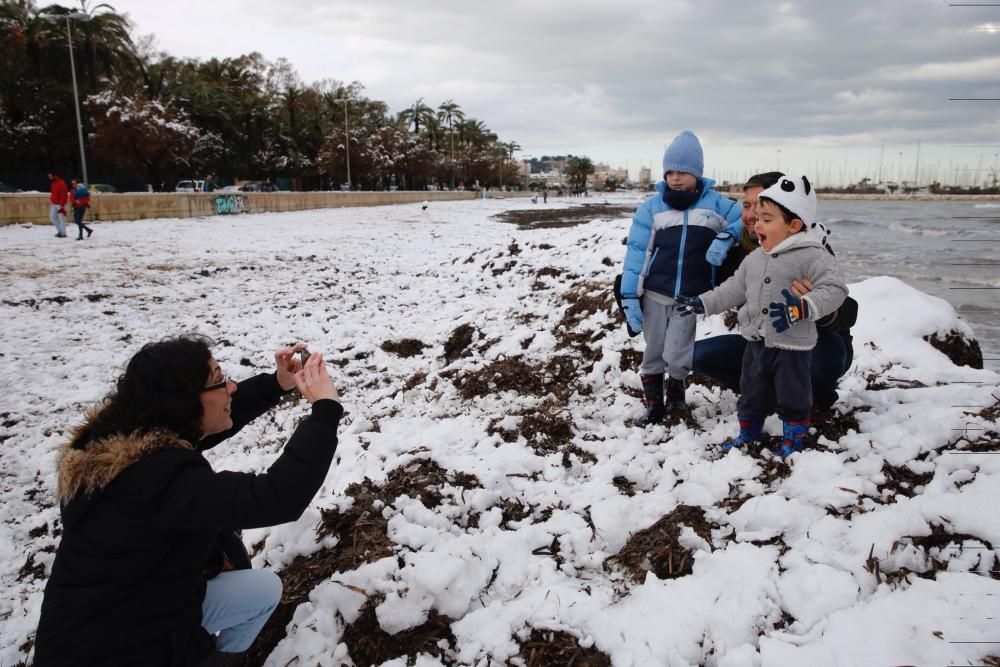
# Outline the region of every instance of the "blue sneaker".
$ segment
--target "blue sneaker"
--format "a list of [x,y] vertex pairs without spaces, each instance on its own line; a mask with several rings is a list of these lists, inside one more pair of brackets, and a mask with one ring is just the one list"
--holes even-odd
[[810,422],[809,418],[801,420],[783,422],[783,440],[778,452],[780,457],[785,458],[796,452],[802,451],[806,445]]
[[758,439],[762,430],[764,418],[755,416],[738,416],[740,428],[740,432],[737,438],[728,441],[722,447],[723,451],[741,447],[745,444],[752,442]]

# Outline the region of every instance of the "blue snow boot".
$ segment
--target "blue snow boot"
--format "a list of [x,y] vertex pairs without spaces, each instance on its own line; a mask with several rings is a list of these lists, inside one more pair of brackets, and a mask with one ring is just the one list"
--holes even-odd
[[801,451],[805,448],[810,424],[809,418],[801,420],[783,422],[783,440],[778,453],[782,458],[786,458],[796,452]]
[[665,410],[668,412],[686,408],[686,401],[685,397],[686,389],[686,381],[683,379],[668,378],[666,386],[666,401]]
[[724,452],[734,448],[738,448],[748,443],[758,439],[762,430],[764,418],[756,416],[738,416],[740,431],[738,437],[725,443],[722,448]]
[[661,422],[665,414],[664,399],[664,374],[640,375],[644,394],[645,416],[635,420],[635,426],[644,427]]

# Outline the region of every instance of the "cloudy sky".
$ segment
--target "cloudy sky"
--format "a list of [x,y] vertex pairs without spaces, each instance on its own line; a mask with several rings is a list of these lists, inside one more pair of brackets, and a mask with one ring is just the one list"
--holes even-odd
[[706,149],[706,174],[737,181],[755,170],[778,168],[815,174],[819,182],[877,176],[881,162],[883,178],[912,180],[919,167],[922,180],[985,179],[1000,163],[1000,100],[953,101],[949,98],[1000,98],[1000,3],[983,7],[957,6],[945,0],[822,0],[752,3],[741,0],[590,1],[512,0],[501,3],[457,1],[366,0],[362,3],[337,0],[111,0],[114,7],[132,18],[138,35],[155,34],[157,47],[174,55],[203,58],[234,56],[256,50],[271,60],[287,57],[307,84],[325,78],[363,83],[369,96],[386,101],[395,112],[422,98],[432,107],[450,98],[501,136],[522,145],[521,157],[574,153],[635,171],[644,164],[659,173],[663,148],[681,129],[694,129]]

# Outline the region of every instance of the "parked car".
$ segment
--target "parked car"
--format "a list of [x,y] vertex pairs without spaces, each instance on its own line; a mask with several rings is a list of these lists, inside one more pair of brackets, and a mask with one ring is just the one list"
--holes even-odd
[[120,192],[119,189],[112,185],[106,184],[92,184],[87,187],[91,192],[106,193],[116,193]]
[[175,192],[203,192],[204,180],[180,180],[175,187]]
[[239,186],[239,190],[245,192],[275,192],[279,189],[272,183],[264,181],[250,181]]
[[7,184],[0,182],[0,193],[16,193],[23,191]]
[[218,192],[228,192],[226,193],[239,192],[240,190],[240,186],[234,185],[228,185],[230,186],[225,186],[217,189]]

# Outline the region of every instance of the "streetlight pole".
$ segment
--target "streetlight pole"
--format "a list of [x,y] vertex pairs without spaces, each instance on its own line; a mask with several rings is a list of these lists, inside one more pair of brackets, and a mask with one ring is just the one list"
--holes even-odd
[[[69,51],[74,100],[78,134],[78,138],[83,182],[89,184],[82,128],[82,123],[80,107],[78,96],[77,80],[75,70],[75,62],[71,34],[71,30],[70,19],[76,20],[89,21],[91,16],[83,12],[69,13],[64,15],[66,20],[66,31]],[[48,21],[59,21],[59,16],[49,15],[43,18]]]
[[346,156],[347,179],[349,188],[349,190],[352,189],[352,185],[350,169],[350,140],[349,121],[348,110],[349,98],[344,98],[337,101],[342,101],[345,105],[345,112]]

